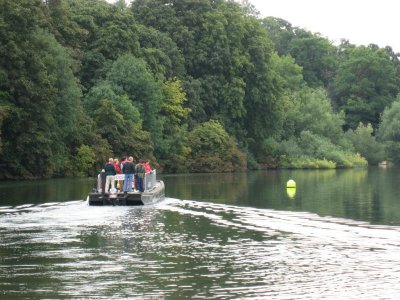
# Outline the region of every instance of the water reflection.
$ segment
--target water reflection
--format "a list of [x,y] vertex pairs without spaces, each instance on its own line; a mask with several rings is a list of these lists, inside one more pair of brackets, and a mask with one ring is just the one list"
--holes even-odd
[[88,192],[92,189],[95,184],[95,178],[64,178],[62,179],[58,179],[30,181],[16,181],[0,182],[0,205],[14,205],[12,206],[27,204],[37,204],[45,202],[56,202],[74,200],[81,200],[86,199]]
[[[400,293],[400,232],[399,171],[393,168],[347,170],[294,170],[225,174],[165,175],[167,200],[149,207],[89,207],[83,200],[94,183],[90,180],[62,180],[0,184],[0,284],[1,298],[73,298],[119,299],[130,298],[197,298],[214,299],[223,298],[322,299],[396,299]],[[286,191],[286,181],[292,177],[297,183],[296,194],[291,197]]]
[[89,207],[82,201],[75,201],[42,205],[20,206],[13,211],[0,213],[0,250],[1,258],[0,289],[4,298],[119,298],[235,298],[312,299],[395,299],[400,292],[399,282],[400,278],[400,226],[375,225],[343,218],[325,217],[306,212],[293,212],[188,200],[182,201],[169,198],[165,202],[149,207]]
[[[400,192],[400,170],[396,168],[364,168],[348,170],[276,170],[244,173],[161,175],[166,184],[166,195],[173,198],[194,200],[225,204],[282,210],[314,212],[322,216],[333,216],[366,221],[376,224],[385,224],[400,225],[400,203],[397,196]],[[54,180],[15,182],[0,182],[0,209],[12,211],[16,206],[85,199],[95,183],[95,179],[58,179]],[[286,181],[291,178],[297,182],[296,192],[286,190]]]
[[[289,170],[267,171],[233,174],[208,174],[164,176],[168,196],[179,198],[262,208],[268,208],[280,210],[306,211],[317,213],[322,216],[333,216],[366,221],[377,224],[387,224],[400,225],[400,203],[397,196],[400,192],[400,173],[398,168],[362,168],[349,170]],[[286,183],[292,177],[297,183],[296,192],[286,190]]]

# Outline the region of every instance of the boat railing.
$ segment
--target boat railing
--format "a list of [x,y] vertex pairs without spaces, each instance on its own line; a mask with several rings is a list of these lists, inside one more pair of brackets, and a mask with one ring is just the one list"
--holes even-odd
[[99,173],[97,177],[97,192],[101,193],[102,191],[102,173]]
[[144,187],[145,191],[148,190],[150,190],[154,188],[156,184],[156,171],[155,169],[146,173],[144,179]]
[[[155,169],[145,173],[144,181],[143,182],[143,186],[145,190],[149,190],[153,189],[156,185],[156,171]],[[98,174],[97,183],[97,192],[101,192],[103,187],[104,183],[102,183],[102,178],[101,174],[102,173]],[[124,180],[124,174],[118,174],[114,176],[116,177],[115,178],[114,182],[117,181]]]

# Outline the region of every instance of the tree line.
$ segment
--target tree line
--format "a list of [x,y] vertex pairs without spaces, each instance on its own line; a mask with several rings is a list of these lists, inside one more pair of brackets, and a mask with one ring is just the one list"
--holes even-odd
[[261,19],[257,10],[246,1],[240,3],[224,0],[135,0],[128,6],[121,0],[113,4],[100,0],[0,0],[0,169],[0,179],[65,177],[95,175],[109,156],[132,156],[151,160],[154,166],[166,172],[227,172],[261,168],[333,168],[362,166],[383,160],[400,161],[400,70],[399,55],[389,47],[380,48],[376,45],[357,46],[344,39],[338,47],[319,34],[294,26],[285,20],[270,17]]

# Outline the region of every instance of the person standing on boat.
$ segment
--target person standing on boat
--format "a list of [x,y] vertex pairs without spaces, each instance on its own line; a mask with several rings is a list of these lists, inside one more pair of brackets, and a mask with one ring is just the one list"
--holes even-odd
[[131,155],[126,162],[125,160],[125,162],[122,169],[123,173],[125,174],[123,186],[123,192],[132,192],[132,185],[134,177],[135,169],[135,167],[133,163],[133,158]]
[[[120,174],[122,173],[121,170],[120,164],[118,159],[116,157],[114,160],[114,166],[116,170],[116,174]],[[116,180],[115,185],[115,187],[119,192],[122,188],[122,180]]]
[[143,165],[144,165],[146,173],[152,172],[151,171],[152,169],[150,165],[149,160],[146,160]]
[[128,157],[124,157],[126,156],[122,157],[121,163],[120,164],[120,168],[122,172],[123,168],[124,163],[128,161]]
[[136,190],[137,188],[140,192],[144,192],[143,182],[146,170],[143,164],[143,160],[140,160],[138,164],[135,166],[136,176]]
[[115,179],[116,171],[113,158],[109,158],[109,160],[107,164],[104,167],[105,174],[106,178],[106,182],[105,186],[104,193],[109,193],[110,186],[113,187]]

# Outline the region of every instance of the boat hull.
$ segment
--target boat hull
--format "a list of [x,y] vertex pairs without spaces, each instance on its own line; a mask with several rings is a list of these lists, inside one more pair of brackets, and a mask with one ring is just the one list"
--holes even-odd
[[88,194],[88,204],[92,206],[114,205],[129,206],[133,206],[150,205],[156,203],[165,199],[165,187],[163,181],[157,181],[155,185],[152,189],[144,191],[143,193],[135,192],[128,193],[106,194],[96,192]]

